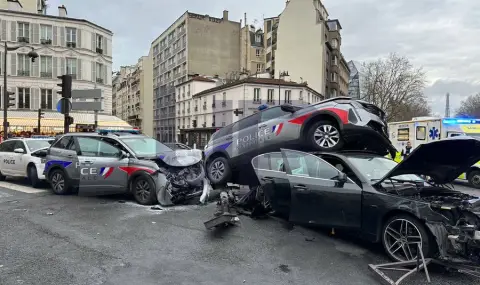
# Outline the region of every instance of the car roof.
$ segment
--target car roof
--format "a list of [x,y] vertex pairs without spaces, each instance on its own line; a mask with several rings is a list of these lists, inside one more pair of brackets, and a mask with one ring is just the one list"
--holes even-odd
[[122,138],[144,138],[149,137],[141,134],[140,134],[120,133],[113,132],[105,134],[93,133],[68,133],[61,136],[66,136],[85,137],[99,137]]

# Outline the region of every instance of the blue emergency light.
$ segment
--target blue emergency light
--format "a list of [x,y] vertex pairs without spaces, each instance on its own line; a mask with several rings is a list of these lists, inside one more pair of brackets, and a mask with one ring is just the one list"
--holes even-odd
[[460,118],[447,118],[442,120],[442,122],[445,124],[480,124],[480,119],[476,119]]
[[97,131],[100,134],[117,133],[125,133],[136,134],[140,134],[140,131],[138,130],[107,130],[101,129]]

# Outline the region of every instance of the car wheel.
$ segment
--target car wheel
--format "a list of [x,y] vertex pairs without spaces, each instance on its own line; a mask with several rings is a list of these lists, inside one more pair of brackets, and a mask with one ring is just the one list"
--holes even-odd
[[435,242],[428,233],[424,225],[418,220],[408,215],[398,215],[390,218],[384,225],[382,231],[382,244],[389,258],[395,261],[406,261],[415,260],[419,253],[418,248],[418,244],[420,244],[423,254],[425,258],[432,257]]
[[30,165],[27,169],[27,177],[30,183],[33,188],[38,188],[40,184],[41,181],[40,180],[38,177],[37,170],[35,166],[34,165]]
[[470,185],[476,188],[480,188],[480,171],[478,170],[474,170],[469,173],[467,178]]
[[330,121],[326,120],[322,120],[317,122],[312,125],[308,131],[307,136],[307,140],[310,144],[315,150],[324,151],[332,151],[340,149],[344,143],[342,135],[338,126],[334,123]]
[[217,157],[208,163],[207,170],[207,174],[209,179],[212,184],[217,185],[223,185],[227,183],[230,178],[231,174],[231,171],[230,166],[226,158],[224,157]]
[[67,179],[63,170],[59,169],[54,169],[49,175],[49,181],[53,192],[58,195],[64,195],[69,194],[69,185]]
[[155,187],[153,182],[149,179],[146,177],[140,176],[135,179],[132,184],[132,191],[134,198],[137,202],[138,203],[142,205],[152,205],[156,203],[157,202],[156,193]]

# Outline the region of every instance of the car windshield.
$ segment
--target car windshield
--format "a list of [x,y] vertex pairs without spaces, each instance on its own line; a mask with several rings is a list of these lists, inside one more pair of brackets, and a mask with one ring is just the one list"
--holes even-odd
[[[394,161],[383,157],[353,157],[348,157],[348,159],[356,168],[360,170],[365,177],[369,179],[373,182],[380,180],[390,171],[398,164]],[[392,177],[391,178],[398,180],[422,182],[425,181],[420,177],[413,174],[405,174]]]
[[137,156],[144,157],[155,156],[161,153],[168,151],[172,151],[172,149],[156,140],[152,138],[146,137],[136,137],[134,138],[127,138],[121,139]]
[[53,141],[54,140],[27,140],[26,143],[31,153],[37,150],[42,148],[46,148],[50,147],[50,146]]

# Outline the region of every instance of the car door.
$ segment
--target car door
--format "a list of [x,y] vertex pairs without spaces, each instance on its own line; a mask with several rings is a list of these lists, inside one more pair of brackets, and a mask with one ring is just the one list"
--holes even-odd
[[[14,162],[11,166],[12,174],[17,176],[22,175],[20,176],[25,176],[26,174],[26,164],[28,163],[27,152],[27,148],[23,140],[16,140],[15,143],[14,148],[14,152],[11,155],[12,159]],[[23,152],[24,153],[19,153],[15,152],[15,150],[20,150],[20,148]]]
[[128,166],[128,158],[122,156],[122,152],[119,148],[97,138],[98,137],[84,137],[78,136],[76,139],[79,149],[79,162],[80,182],[79,193],[86,195],[90,194],[99,195],[117,193],[125,191],[127,187],[128,176],[126,172],[121,170],[120,167]]
[[314,155],[303,152],[283,149],[281,150],[285,166],[286,173],[290,184],[291,190],[291,204],[290,219],[292,222],[313,224],[337,227],[360,228],[361,224],[361,188],[352,181],[348,179],[344,182],[339,181],[340,171],[322,159]]
[[12,170],[12,166],[14,162],[13,158],[15,143],[16,145],[16,140],[7,140],[2,143],[0,149],[1,159],[0,164],[1,162],[1,166],[0,170],[3,175],[14,175],[14,171]]
[[286,112],[283,111],[280,106],[276,106],[260,112],[259,135],[260,139],[259,143],[260,147],[263,151],[278,151],[279,147],[282,143],[297,139],[297,134],[293,132],[284,132],[284,124],[288,119],[292,117],[292,113]]

